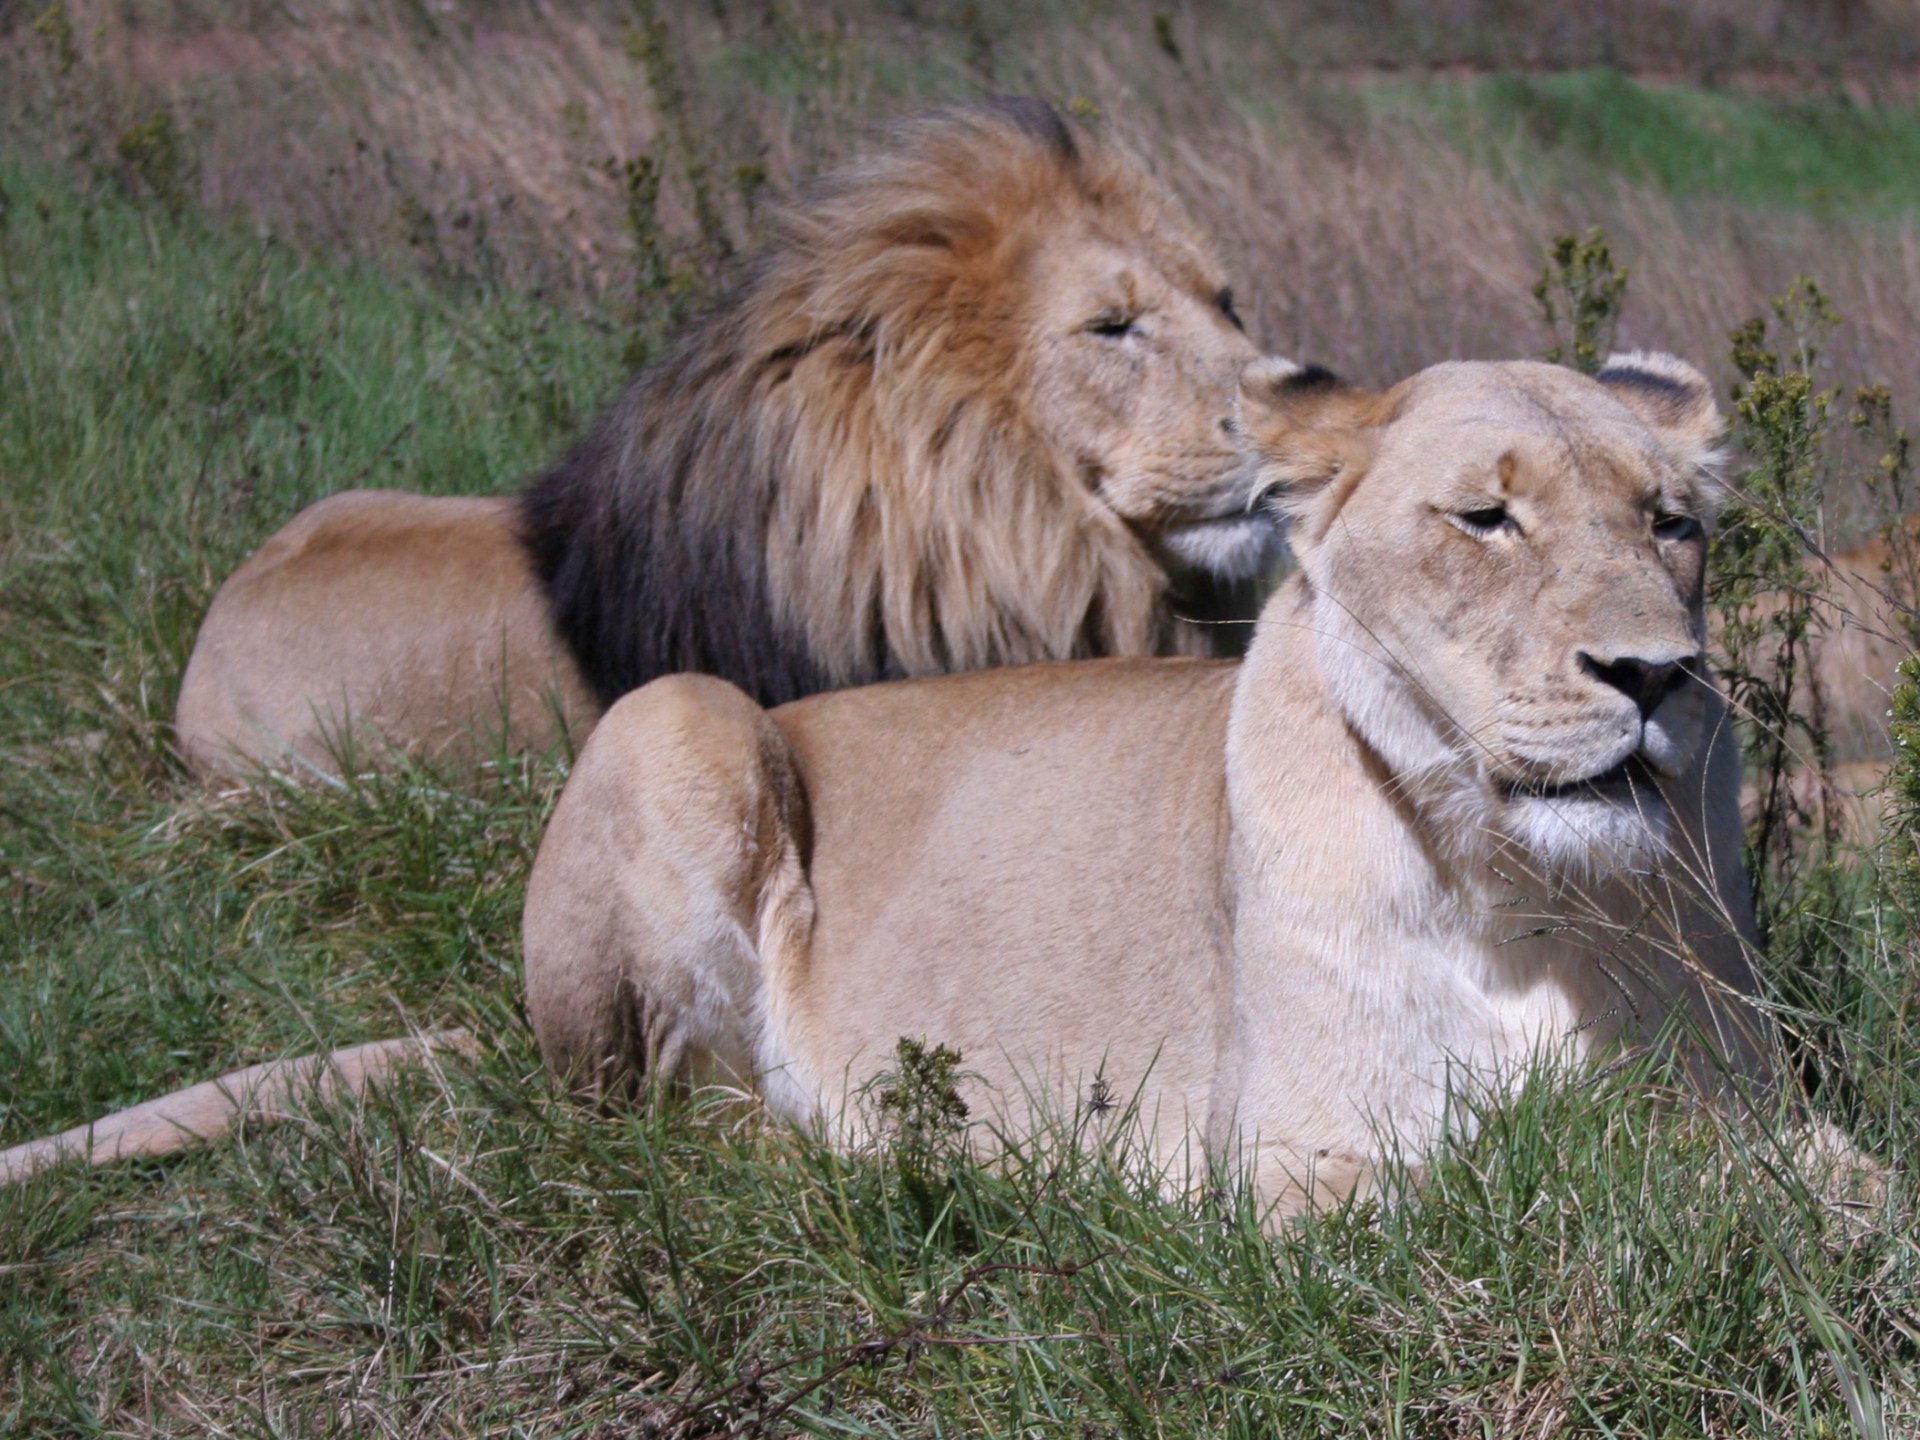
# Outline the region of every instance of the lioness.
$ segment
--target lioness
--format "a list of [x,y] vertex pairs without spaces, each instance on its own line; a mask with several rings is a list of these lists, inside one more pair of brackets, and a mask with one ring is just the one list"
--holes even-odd
[[[1704,469],[1721,423],[1701,376],[1668,356],[1626,355],[1592,379],[1536,363],[1441,365],[1377,396],[1283,365],[1257,367],[1242,384],[1238,428],[1257,465],[1257,485],[1290,515],[1301,569],[1268,604],[1245,662],[1175,659],[1046,664],[838,692],[767,711],[721,680],[687,675],[655,681],[614,706],[583,751],[537,856],[525,916],[527,1005],[547,1060],[591,1094],[680,1073],[754,1081],[780,1115],[848,1125],[847,1096],[907,1034],[958,1044],[1007,1117],[1133,1091],[1169,1160],[1196,1134],[1214,1160],[1245,1165],[1280,1215],[1371,1183],[1386,1129],[1415,1150],[1435,1140],[1457,1081],[1645,1040],[1678,1019],[1682,1052],[1703,1080],[1719,1065],[1762,1092],[1774,1083],[1772,1036],[1749,1009],[1751,919],[1739,860],[1738,765],[1722,703],[1703,670],[1702,565],[1715,488]],[[0,1181],[76,1154],[96,1162],[165,1151],[294,1102],[308,1085],[354,1088],[429,1047],[471,1044],[455,1031],[243,1071],[0,1155]],[[1844,1160],[1845,1145],[1816,1129],[1816,1151]]]
[[1369,1184],[1384,1126],[1417,1152],[1441,1132],[1453,1080],[1648,1039],[1676,1016],[1698,1073],[1719,1062],[1764,1087],[1773,1077],[1767,1033],[1748,1010],[1750,917],[1739,856],[1738,754],[1703,660],[1702,569],[1716,486],[1704,469],[1723,426],[1703,377],[1671,356],[1618,355],[1595,380],[1538,362],[1441,364],[1378,396],[1276,363],[1242,380],[1240,425],[1267,492],[1289,516],[1300,570],[1267,605],[1245,663],[1169,660],[1047,665],[846,691],[766,711],[723,681],[686,675],[656,681],[611,708],[580,758],[537,856],[525,913],[527,1006],[548,1062],[594,1094],[677,1072],[754,1081],[776,1112],[802,1122],[853,1123],[847,1098],[908,1034],[957,1045],[1005,1117],[1136,1090],[1164,1157],[1198,1134],[1211,1157],[1242,1163],[1280,1214]]
[[184,677],[176,718],[179,749],[198,772],[242,776],[262,761],[328,770],[345,734],[440,758],[493,746],[545,749],[565,723],[579,739],[606,703],[659,674],[691,669],[728,677],[768,704],[840,685],[1027,661],[1116,654],[1225,653],[1245,627],[1187,624],[1188,618],[1252,617],[1255,582],[1279,553],[1277,530],[1249,500],[1228,420],[1238,371],[1254,358],[1217,259],[1168,193],[1115,144],[1033,100],[951,108],[898,124],[876,150],[815,181],[773,219],[770,244],[734,289],[515,502],[354,493],[305,510],[235,573],[214,600]]

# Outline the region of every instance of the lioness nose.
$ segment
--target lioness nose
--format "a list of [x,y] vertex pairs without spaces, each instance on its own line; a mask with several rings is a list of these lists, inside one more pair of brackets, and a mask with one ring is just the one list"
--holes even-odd
[[1679,663],[1670,661],[1652,661],[1634,657],[1603,660],[1584,652],[1579,655],[1580,666],[1590,675],[1624,694],[1634,701],[1643,718],[1650,717],[1659,704],[1684,680],[1686,672]]

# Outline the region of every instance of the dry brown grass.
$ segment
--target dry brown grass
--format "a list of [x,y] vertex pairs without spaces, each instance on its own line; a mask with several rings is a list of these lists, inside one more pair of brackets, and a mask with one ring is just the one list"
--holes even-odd
[[[63,0],[80,62],[62,76],[57,45],[15,20],[11,80],[39,129],[113,166],[114,136],[160,109],[189,137],[202,202],[331,251],[384,258],[403,240],[444,273],[614,295],[629,321],[634,232],[622,164],[652,155],[665,174],[654,215],[686,290],[703,293],[724,273],[720,252],[752,243],[758,186],[780,188],[844,155],[873,123],[906,109],[995,89],[1033,90],[1109,117],[1185,197],[1227,250],[1256,340],[1379,383],[1438,359],[1535,353],[1548,343],[1530,290],[1552,235],[1602,225],[1634,273],[1620,343],[1661,347],[1722,367],[1726,334],[1801,271],[1817,275],[1846,322],[1828,351],[1836,381],[1887,380],[1911,411],[1913,337],[1920,332],[1920,233],[1914,221],[1759,210],[1714,197],[1681,197],[1617,177],[1530,167],[1527,153],[1476,163],[1445,137],[1356,99],[1352,68],[1620,61],[1674,74],[1751,70],[1815,87],[1845,73],[1869,89],[1910,80],[1920,29],[1911,0],[1502,6],[1466,0],[1353,8],[1299,1],[1266,15],[1236,4],[1157,17],[1150,7],[1039,6],[1012,17],[973,7],[830,6],[823,0],[774,0],[764,5],[562,7],[532,0],[467,5],[325,0],[294,7],[238,0],[178,0],[168,9]],[[677,114],[661,113],[642,42],[657,15],[686,94]],[[698,168],[722,218],[723,236],[699,233],[690,181]]]

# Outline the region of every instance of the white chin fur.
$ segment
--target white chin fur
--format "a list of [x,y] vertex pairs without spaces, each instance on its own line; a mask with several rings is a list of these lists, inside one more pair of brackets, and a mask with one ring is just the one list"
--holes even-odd
[[1568,875],[1596,878],[1612,873],[1646,872],[1657,866],[1669,847],[1673,821],[1669,806],[1651,786],[1643,783],[1616,795],[1523,796],[1508,802],[1505,828],[1520,847],[1555,870]]
[[1235,581],[1253,578],[1266,572],[1277,562],[1281,549],[1281,531],[1271,518],[1259,513],[1204,521],[1168,532],[1164,539],[1165,547],[1182,563],[1224,580]]
[[1642,759],[1661,775],[1671,777],[1681,774],[1693,760],[1699,747],[1703,707],[1697,694],[1678,696],[1661,707],[1645,727],[1640,748]]

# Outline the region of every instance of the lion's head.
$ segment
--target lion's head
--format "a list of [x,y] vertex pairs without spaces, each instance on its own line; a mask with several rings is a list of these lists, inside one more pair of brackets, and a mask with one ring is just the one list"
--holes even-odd
[[937,112],[899,127],[873,155],[814,183],[777,221],[769,250],[679,350],[639,377],[588,438],[527,492],[524,530],[563,631],[605,701],[664,671],[699,670],[728,676],[766,703],[858,681],[1084,655],[1212,650],[1217,636],[1175,620],[1169,570],[1233,581],[1254,576],[1274,555],[1274,526],[1249,508],[1249,479],[1230,434],[1234,382],[1256,351],[1241,331],[1219,266],[1171,200],[1133,161],[1036,101]]
[[1501,839],[1563,870],[1643,866],[1669,840],[1671,787],[1699,780],[1708,705],[1702,592],[1707,532],[1718,490],[1708,471],[1723,425],[1703,376],[1667,355],[1616,355],[1595,379],[1541,363],[1436,366],[1379,397],[1288,367],[1255,367],[1243,397],[1249,435],[1263,454],[1263,478],[1294,518],[1293,543],[1310,589],[1321,664],[1334,700],[1414,805],[1446,813],[1456,843]]

